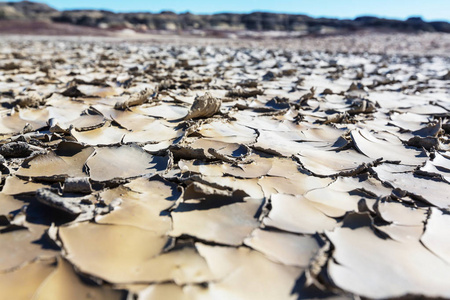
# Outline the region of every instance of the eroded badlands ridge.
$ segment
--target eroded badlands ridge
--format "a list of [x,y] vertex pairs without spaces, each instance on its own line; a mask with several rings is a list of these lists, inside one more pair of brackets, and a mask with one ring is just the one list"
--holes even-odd
[[449,71],[448,57],[310,52],[235,47],[152,45],[145,43],[79,42],[72,40],[3,40],[0,50],[1,133],[0,252],[0,299],[141,299],[233,299],[394,298],[408,295],[450,298],[450,230]]
[[[258,31],[285,31],[306,34],[334,33],[351,32],[368,29],[410,32],[450,32],[450,23],[443,21],[426,22],[419,17],[411,17],[404,21],[400,20],[380,18],[372,16],[363,16],[353,19],[315,18],[301,14],[289,14],[262,12],[244,13],[219,13],[210,15],[186,13],[177,14],[169,11],[163,11],[159,13],[141,12],[117,13],[105,10],[69,10],[59,11],[43,3],[28,1],[18,2],[0,2],[0,20],[41,21],[40,26],[50,23],[69,24],[86,27],[93,27],[107,29],[120,29],[127,28],[144,32],[150,30],[191,31],[205,30],[222,31],[239,31],[243,30]],[[153,4],[148,2],[146,11],[154,9]],[[3,26],[8,25],[2,22]]]

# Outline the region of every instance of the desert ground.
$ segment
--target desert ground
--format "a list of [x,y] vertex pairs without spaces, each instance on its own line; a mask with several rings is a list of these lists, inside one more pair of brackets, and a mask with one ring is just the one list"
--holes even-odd
[[105,37],[0,35],[0,299],[138,299],[371,299],[450,298],[450,71],[450,35],[445,33],[388,33],[362,32],[358,34],[276,38],[272,36],[205,37],[170,35],[134,35],[124,32]]

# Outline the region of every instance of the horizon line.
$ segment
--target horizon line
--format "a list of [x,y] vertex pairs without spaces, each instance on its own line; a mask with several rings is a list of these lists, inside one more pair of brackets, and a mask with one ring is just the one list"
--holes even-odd
[[[80,7],[82,8],[56,9],[62,11],[79,11],[83,10],[88,11],[102,11],[111,12],[116,14],[127,13],[141,13],[160,14],[166,12],[177,14],[177,15],[189,13],[195,15],[205,15],[228,14],[240,14],[263,13],[281,14],[290,15],[300,15],[310,17],[316,19],[323,18],[327,19],[348,20],[353,20],[357,18],[364,17],[375,17],[375,18],[392,20],[405,21],[411,18],[421,18],[425,22],[445,22],[450,23],[450,19],[429,19],[425,18],[421,15],[415,14],[410,15],[405,18],[392,17],[390,16],[374,14],[369,13],[365,14],[359,14],[352,17],[344,17],[324,15],[315,15],[302,12],[292,12],[257,9],[249,11],[228,11],[228,10],[212,12],[193,12],[189,10],[182,10],[178,11],[169,9],[163,9],[158,11],[140,10],[132,10],[128,11],[124,10],[116,10],[104,8],[86,8]],[[24,0],[24,1],[35,2],[33,1]]]
[[10,1],[0,1],[0,3],[14,3],[27,2],[44,4],[52,8],[62,12],[67,11],[75,11],[79,10],[94,11],[104,11],[117,14],[130,13],[139,13],[160,14],[164,12],[171,12],[179,15],[188,13],[196,15],[236,14],[267,13],[293,15],[301,15],[317,19],[323,18],[326,19],[349,20],[353,20],[360,17],[372,17],[391,20],[405,21],[411,18],[420,18],[425,22],[445,22],[450,23],[450,18],[427,18],[423,15],[419,13],[415,13],[400,17],[396,16],[366,12],[343,16],[339,16],[327,14],[317,14],[304,12],[280,11],[269,9],[255,9],[239,11],[237,10],[221,10],[205,12],[193,11],[187,9],[179,10],[167,8],[163,8],[155,11],[135,9],[128,10],[124,9],[113,9],[102,7],[93,8],[84,6],[67,8],[68,7],[56,6],[50,4],[45,0],[38,0],[34,1],[24,0],[18,0],[14,1],[8,0]]

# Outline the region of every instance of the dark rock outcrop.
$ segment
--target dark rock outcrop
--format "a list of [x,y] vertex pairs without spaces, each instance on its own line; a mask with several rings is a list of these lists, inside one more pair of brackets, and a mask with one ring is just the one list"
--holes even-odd
[[305,15],[283,14],[263,12],[255,12],[247,14],[222,13],[210,15],[196,15],[189,13],[176,14],[168,11],[157,13],[142,12],[132,13],[118,13],[102,10],[74,10],[58,11],[45,4],[27,1],[20,2],[0,2],[0,20],[36,20],[94,27],[118,29],[129,28],[142,31],[151,30],[232,30],[271,31],[285,31],[311,33],[345,32],[365,29],[401,31],[406,32],[450,32],[450,23],[441,21],[427,22],[418,17],[412,17],[405,21],[380,18],[369,16],[358,17],[353,20],[344,20],[328,18],[312,18]]

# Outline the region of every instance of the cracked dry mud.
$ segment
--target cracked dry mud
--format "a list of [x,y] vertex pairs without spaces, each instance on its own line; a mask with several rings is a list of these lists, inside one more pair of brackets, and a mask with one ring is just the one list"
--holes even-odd
[[1,134],[0,251],[0,299],[331,299],[423,297],[450,298],[450,139],[449,58],[445,56],[361,54],[209,46],[155,45],[140,42],[118,43],[105,41],[35,40],[3,40],[0,49]]

